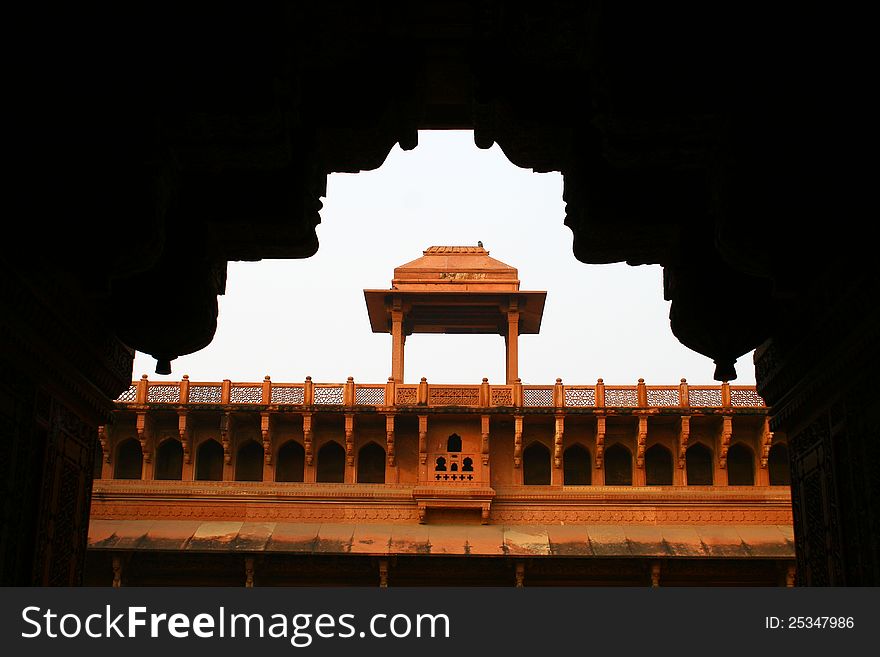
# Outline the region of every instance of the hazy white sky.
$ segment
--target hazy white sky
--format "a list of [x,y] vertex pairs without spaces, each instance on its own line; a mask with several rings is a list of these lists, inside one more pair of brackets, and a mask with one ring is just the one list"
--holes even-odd
[[[521,289],[548,291],[540,334],[520,336],[519,372],[524,383],[551,384],[558,377],[571,384],[592,384],[600,376],[609,384],[634,384],[640,376],[650,384],[676,384],[684,376],[693,384],[712,383],[713,362],[681,345],[671,333],[659,266],[586,265],[573,258],[571,231],[563,225],[562,175],[538,174],[512,165],[497,146],[483,152],[474,145],[472,132],[420,132],[418,148],[405,153],[396,146],[380,169],[368,173],[331,175],[318,229],[321,247],[314,257],[302,260],[270,260],[254,263],[229,263],[226,295],[220,298],[219,326],[213,342],[204,350],[172,361],[173,374],[165,377],[155,374],[153,358],[137,353],[134,376],[146,373],[152,380],[178,380],[185,373],[194,381],[260,381],[267,373],[277,382],[300,382],[309,374],[315,382],[342,382],[349,376],[362,383],[383,383],[389,377],[391,336],[371,333],[363,293],[364,288],[389,288],[394,268],[417,258],[430,245],[476,245],[480,239],[493,257],[519,269]],[[435,383],[479,383],[484,376],[494,383],[504,383],[504,342],[502,336],[414,335],[407,337],[405,381],[410,384],[423,376]],[[739,358],[737,384],[754,384],[751,354]]]

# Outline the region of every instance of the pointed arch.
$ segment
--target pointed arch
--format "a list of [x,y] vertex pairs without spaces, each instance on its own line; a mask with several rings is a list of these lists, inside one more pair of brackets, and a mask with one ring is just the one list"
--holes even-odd
[[566,449],[563,454],[563,481],[564,485],[590,485],[592,476],[591,457],[589,450],[580,444],[574,444]]
[[733,486],[753,486],[755,482],[754,453],[747,445],[741,442],[736,442],[729,448],[727,458],[728,480],[728,485]]
[[277,455],[275,469],[275,482],[304,482],[305,452],[304,447],[294,440],[289,440],[280,447]]
[[447,452],[462,452],[462,439],[458,434],[454,433],[448,437],[447,442]]
[[168,438],[161,443],[157,449],[156,456],[155,479],[160,480],[178,480],[182,479],[183,460],[183,448],[181,443],[178,439],[172,438]]
[[605,450],[604,460],[605,474],[605,485],[617,485],[628,486],[632,485],[632,455],[629,449],[621,443],[615,443]]
[[385,483],[385,467],[386,453],[384,449],[375,442],[371,441],[361,447],[358,452],[357,465],[357,483]]
[[114,479],[142,479],[143,456],[141,446],[139,441],[133,438],[128,438],[117,445],[114,469]]
[[768,457],[769,481],[770,485],[779,486],[790,486],[790,469],[789,456],[787,444],[782,441],[771,446]]
[[551,474],[550,451],[544,444],[539,441],[535,441],[526,447],[523,453],[523,483],[526,485],[549,485],[551,482]]
[[264,451],[262,445],[254,440],[247,440],[237,450],[235,466],[235,481],[262,481],[263,475],[263,469]]
[[688,447],[686,454],[686,476],[688,485],[713,485],[714,481],[714,470],[712,450],[702,443],[698,442]]
[[209,481],[221,481],[223,477],[224,458],[223,449],[219,442],[213,439],[208,439],[200,444],[197,450],[196,457],[196,480]]
[[316,478],[317,482],[332,483],[340,483],[344,482],[345,466],[345,451],[343,447],[335,441],[329,441],[319,449],[317,457],[317,467]]
[[664,486],[673,484],[673,463],[672,454],[670,450],[660,443],[656,443],[646,450],[645,455],[646,485],[659,485]]

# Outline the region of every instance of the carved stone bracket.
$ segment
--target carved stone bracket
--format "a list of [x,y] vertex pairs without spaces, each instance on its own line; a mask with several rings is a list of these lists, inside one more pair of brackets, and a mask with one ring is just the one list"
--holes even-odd
[[553,451],[554,463],[555,468],[562,468],[562,454],[564,431],[564,415],[560,414],[555,417],[554,447]]
[[230,465],[232,460],[231,447],[231,437],[233,421],[231,413],[224,413],[220,419],[220,430],[221,442],[224,454],[224,462],[226,465]]
[[766,469],[768,466],[769,453],[772,443],[774,435],[772,431],[770,431],[769,421],[769,417],[767,417],[764,422],[761,439],[761,452],[760,461],[762,469]]
[[346,457],[346,464],[350,466],[354,466],[354,443],[353,439],[354,427],[354,414],[346,412],[344,420],[345,447]]
[[487,466],[489,462],[489,448],[490,426],[490,416],[484,414],[481,418],[481,449],[482,465]]
[[514,468],[520,468],[522,463],[522,451],[523,447],[522,443],[523,429],[523,415],[514,416]]
[[312,423],[313,415],[310,413],[303,413],[303,435],[306,465],[310,466],[313,465],[314,456],[313,451],[313,440]]
[[389,466],[393,467],[396,465],[395,442],[395,429],[394,425],[395,419],[395,414],[386,414],[386,443],[387,461]]
[[644,468],[644,462],[648,424],[648,417],[645,415],[640,415],[638,419],[637,450],[637,459],[636,457],[637,468],[641,469]]
[[188,425],[188,414],[186,410],[178,411],[178,433],[182,448],[184,461],[187,465],[192,462],[191,443],[191,437]]
[[425,465],[427,458],[427,429],[428,415],[419,415],[418,417],[419,429],[418,427],[419,435],[419,441],[418,445],[419,453],[419,461],[421,465]]
[[111,463],[111,453],[105,424],[98,426],[98,436],[102,453],[103,462],[107,463]]
[[267,412],[263,412],[261,415],[261,428],[262,444],[264,452],[264,460],[267,465],[271,465],[272,461],[271,438],[271,414]]
[[727,456],[730,444],[732,433],[732,416],[723,416],[722,421],[722,428],[720,438],[720,466],[722,469],[726,469],[727,463]]
[[603,467],[604,457],[604,446],[606,431],[606,417],[603,415],[596,415],[597,423],[596,446],[595,468],[599,469]]
[[136,426],[137,436],[140,443],[144,462],[151,463],[151,452],[149,448],[149,443],[151,436],[151,420],[149,415],[145,412],[138,412],[136,419]]
[[688,446],[690,430],[690,416],[682,416],[680,420],[678,459],[678,466],[680,469],[684,469],[686,465],[686,453]]

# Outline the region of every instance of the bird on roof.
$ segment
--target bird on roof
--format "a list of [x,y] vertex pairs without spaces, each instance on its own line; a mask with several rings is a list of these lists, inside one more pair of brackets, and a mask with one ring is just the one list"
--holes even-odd
[[482,241],[478,241],[477,246],[482,248],[483,246],[483,245]]

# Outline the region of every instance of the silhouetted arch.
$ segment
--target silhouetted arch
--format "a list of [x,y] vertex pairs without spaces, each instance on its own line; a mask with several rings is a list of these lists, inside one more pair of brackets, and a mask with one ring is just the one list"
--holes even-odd
[[385,460],[386,454],[384,449],[375,442],[369,442],[360,449],[358,453],[357,470],[357,483],[385,483]]
[[447,452],[462,452],[462,441],[461,437],[457,434],[454,433],[448,437],[447,442]]
[[196,480],[219,481],[223,479],[224,454],[222,446],[216,441],[211,439],[204,442],[199,446],[196,457]]
[[305,454],[303,446],[293,440],[289,440],[279,449],[276,461],[275,474],[275,478],[276,482],[300,482],[304,481],[304,474]]
[[183,447],[179,440],[171,438],[162,442],[157,449],[156,458],[155,479],[162,480],[178,480],[182,479],[183,458]]
[[605,485],[632,485],[632,458],[630,450],[620,443],[616,443],[605,451],[604,463],[605,467]]
[[584,447],[578,444],[575,444],[566,449],[563,454],[563,481],[564,485],[591,485],[591,453]]
[[142,469],[143,457],[140,442],[133,438],[125,440],[118,445],[117,449],[114,476],[115,479],[140,479],[142,476]]
[[550,451],[543,443],[536,441],[527,446],[523,453],[523,480],[525,485],[549,485],[551,481]]
[[465,457],[462,461],[462,472],[473,472],[473,460],[469,457]]
[[743,443],[736,443],[729,448],[727,458],[728,480],[728,485],[739,485],[750,486],[754,485],[754,455],[751,449]]
[[318,453],[317,468],[316,478],[318,482],[333,483],[340,483],[344,482],[345,463],[345,452],[342,446],[333,440],[324,444],[320,449]]
[[673,485],[673,461],[671,452],[664,446],[658,443],[645,450],[646,485]]
[[695,443],[686,449],[686,476],[688,485],[713,485],[714,477],[713,457],[711,449],[701,443]]
[[770,485],[790,486],[790,467],[788,450],[786,443],[776,443],[770,448],[768,458],[769,480]]
[[435,471],[442,472],[447,471],[446,458],[444,457],[437,457],[435,464]]

